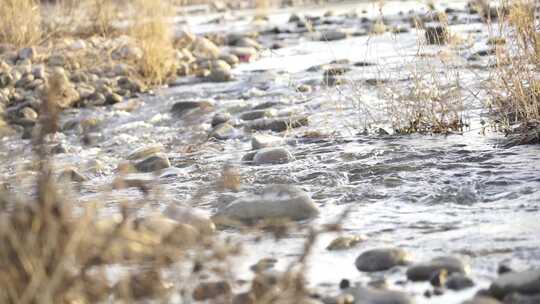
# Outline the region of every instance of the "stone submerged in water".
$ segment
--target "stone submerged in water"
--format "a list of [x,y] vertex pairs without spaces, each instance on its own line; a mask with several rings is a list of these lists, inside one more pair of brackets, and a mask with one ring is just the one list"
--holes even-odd
[[281,137],[265,134],[255,134],[254,136],[253,134],[251,141],[252,149],[256,150],[264,148],[280,146],[284,144],[285,142],[283,138]]
[[236,220],[243,220],[248,221],[260,219],[275,218],[285,218],[293,220],[302,220],[314,217],[319,214],[319,210],[309,195],[302,190],[293,186],[285,185],[270,185],[265,188],[261,194],[255,194],[246,196],[235,200],[218,212],[215,216],[217,218],[228,218]]
[[152,172],[167,168],[171,166],[169,160],[165,154],[161,153],[157,153],[155,154],[150,156],[135,164],[134,166],[138,171],[143,172]]
[[293,117],[266,118],[255,119],[246,124],[246,128],[252,130],[271,130],[275,132],[282,132],[290,129],[308,125],[309,121],[308,117],[304,116],[297,116]]
[[257,151],[253,156],[253,162],[255,165],[276,164],[283,164],[291,162],[294,158],[290,151],[285,148],[281,147],[270,147],[268,148],[264,148]]
[[359,255],[354,263],[359,271],[368,272],[372,272],[383,271],[388,270],[396,266],[402,266],[407,264],[409,260],[409,256],[403,249],[397,248],[382,248],[378,249],[374,249],[366,251]]
[[517,293],[525,295],[536,295],[540,296],[540,269],[534,269],[536,270],[531,270],[519,272],[512,272],[506,273],[500,276],[493,282],[488,291],[490,295],[494,296],[495,298],[502,299],[506,296],[513,293]]
[[473,280],[467,276],[463,274],[459,273],[455,273],[448,277],[448,278],[445,284],[446,288],[453,290],[459,291],[462,290],[472,287],[475,285]]
[[346,292],[354,296],[354,304],[411,304],[415,302],[406,294],[402,292],[389,290],[379,289],[358,286],[351,288],[347,289]]
[[206,111],[210,111],[213,107],[212,103],[208,101],[191,101],[187,100],[189,101],[180,101],[175,103],[172,107],[171,111],[174,115],[181,116],[182,116],[191,111],[198,110]]
[[240,134],[238,130],[234,128],[231,124],[227,123],[223,123],[214,127],[209,136],[210,138],[214,138],[220,140],[225,140],[237,138]]
[[416,264],[410,266],[406,273],[407,277],[410,281],[427,281],[431,279],[435,274],[443,270],[447,270],[448,276],[455,273],[466,274],[468,266],[459,259],[454,257],[439,257],[434,259],[429,262]]

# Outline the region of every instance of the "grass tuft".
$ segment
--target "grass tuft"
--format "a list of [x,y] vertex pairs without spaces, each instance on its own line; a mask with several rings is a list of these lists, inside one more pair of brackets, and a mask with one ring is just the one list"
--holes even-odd
[[23,47],[32,45],[41,38],[41,31],[40,26],[41,20],[39,4],[37,0],[0,0],[0,42],[12,44],[18,47]]

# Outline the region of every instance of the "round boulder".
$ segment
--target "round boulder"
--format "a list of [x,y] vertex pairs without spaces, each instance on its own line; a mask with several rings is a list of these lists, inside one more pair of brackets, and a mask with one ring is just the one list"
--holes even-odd
[[222,217],[240,220],[253,220],[269,218],[287,218],[293,220],[299,220],[308,219],[317,216],[319,212],[318,208],[308,194],[302,190],[293,186],[285,185],[272,185],[265,188],[261,194],[250,195],[237,199],[218,212],[215,217]]
[[408,264],[409,257],[407,253],[402,249],[398,248],[382,248],[365,251],[356,258],[355,264],[358,270],[364,272],[371,272],[384,271],[392,268],[396,266],[402,266]]

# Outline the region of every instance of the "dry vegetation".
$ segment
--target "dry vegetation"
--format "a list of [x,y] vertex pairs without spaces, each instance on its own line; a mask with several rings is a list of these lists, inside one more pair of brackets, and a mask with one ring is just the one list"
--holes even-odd
[[521,0],[512,3],[508,8],[507,23],[499,23],[499,30],[503,35],[505,45],[497,47],[497,60],[496,75],[489,91],[491,99],[490,107],[498,126],[508,133],[518,133],[523,136],[517,143],[525,143],[540,142],[539,122],[540,118],[540,85],[538,72],[540,67],[540,34],[538,30],[538,22],[535,17],[538,6],[536,1]]
[[29,46],[39,41],[41,37],[41,18],[38,0],[0,0],[0,42],[9,43],[19,47]]

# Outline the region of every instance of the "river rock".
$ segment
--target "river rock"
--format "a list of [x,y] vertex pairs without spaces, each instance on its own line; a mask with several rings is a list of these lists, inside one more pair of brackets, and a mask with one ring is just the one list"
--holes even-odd
[[171,166],[169,160],[166,155],[161,153],[157,153],[157,154],[152,155],[137,163],[134,166],[138,171],[143,172],[152,172],[167,168]]
[[45,66],[43,65],[37,65],[32,68],[32,72],[33,76],[37,79],[45,79],[46,77],[46,73]]
[[292,128],[297,128],[303,126],[309,125],[309,120],[307,116],[295,116],[293,117],[265,118],[262,118],[251,121],[245,125],[248,129],[255,130],[271,130],[275,132],[282,132]]
[[162,243],[168,244],[184,248],[190,247],[196,244],[200,236],[199,232],[193,226],[183,223],[181,223],[158,214],[152,214],[152,215],[142,218],[136,220],[134,224],[135,230],[151,235],[161,240]]
[[240,119],[247,121],[249,120],[253,120],[266,117],[271,117],[275,115],[275,111],[271,109],[265,109],[263,110],[253,110],[244,112],[240,115]]
[[346,292],[354,296],[354,304],[410,304],[415,303],[407,294],[402,292],[382,289],[377,289],[365,287],[358,286],[347,289]]
[[216,127],[216,126],[227,122],[230,121],[232,117],[231,116],[229,113],[225,112],[226,113],[216,113],[213,117],[211,121],[211,125],[212,127]]
[[22,49],[20,49],[18,54],[19,60],[32,60],[34,59],[36,55],[36,51],[34,47],[27,47]]
[[178,116],[182,116],[189,112],[193,110],[201,110],[205,112],[209,111],[213,109],[213,104],[209,101],[179,101],[181,102],[176,102],[173,106],[171,110],[172,113]]
[[240,220],[254,220],[268,218],[287,218],[293,220],[302,220],[314,217],[319,214],[319,210],[309,195],[302,190],[296,187],[288,185],[270,185],[265,188],[261,194],[255,194],[246,196],[235,200],[217,213],[216,217],[222,217]]
[[233,78],[231,71],[226,69],[218,68],[212,68],[214,69],[210,70],[210,74],[205,77],[205,80],[211,82],[227,82],[232,80]]
[[240,135],[238,130],[228,123],[223,123],[214,127],[209,136],[211,138],[215,138],[219,140],[225,140],[237,138]]
[[468,266],[459,259],[454,257],[439,257],[434,259],[429,262],[417,264],[410,266],[406,273],[407,277],[410,281],[427,281],[431,278],[437,273],[443,270],[447,270],[448,276],[455,273],[466,274]]
[[253,162],[255,165],[274,164],[284,164],[289,162],[294,159],[293,155],[286,148],[280,147],[270,147],[268,148],[264,148],[257,151],[253,158]]
[[396,266],[402,266],[408,264],[409,257],[407,253],[402,249],[398,248],[383,248],[379,249],[374,249],[366,251],[359,255],[354,263],[359,271],[367,272],[371,272],[384,271],[392,268]]
[[540,296],[540,269],[534,269],[536,270],[531,270],[519,272],[512,272],[506,273],[498,277],[492,284],[489,289],[489,294],[499,299],[503,299],[507,295],[513,293],[518,293],[526,295],[539,294]]
[[255,134],[254,136],[253,134],[251,141],[252,149],[256,150],[264,148],[280,146],[285,144],[285,140],[281,137],[271,135],[267,134]]
[[454,273],[447,278],[445,285],[447,289],[458,291],[472,287],[475,285],[473,280],[467,276],[463,274],[459,273]]
[[190,50],[193,55],[198,58],[207,59],[214,59],[218,58],[220,53],[220,49],[211,41],[206,38],[202,37],[196,37],[192,44]]
[[190,225],[194,227],[202,234],[211,234],[215,232],[215,226],[211,219],[207,215],[201,211],[188,207],[180,205],[171,204],[165,209],[164,214],[165,216],[178,222]]
[[348,35],[345,31],[341,30],[337,29],[339,30],[333,30],[325,31],[321,32],[320,36],[320,40],[323,41],[333,41],[340,40],[344,39],[348,37]]
[[160,144],[156,144],[154,145],[153,145],[141,147],[137,149],[130,153],[127,157],[128,160],[134,160],[144,158],[149,156],[163,151],[163,146]]
[[123,77],[118,78],[117,83],[118,86],[123,89],[131,92],[138,93],[142,92],[145,88],[143,83],[140,80],[130,77],[125,76]]

